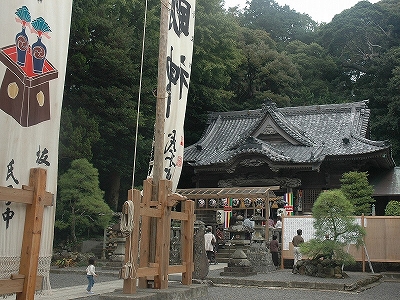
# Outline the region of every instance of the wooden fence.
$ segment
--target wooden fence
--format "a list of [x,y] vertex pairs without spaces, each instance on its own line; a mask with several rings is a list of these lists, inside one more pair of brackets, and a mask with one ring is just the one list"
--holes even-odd
[[[362,216],[360,217],[355,217],[356,221],[366,229],[366,235],[364,241],[365,247],[356,248],[355,245],[350,245],[349,252],[358,261],[365,263],[368,259],[372,262],[385,262],[400,263],[400,241],[398,238],[398,232],[400,228],[400,217],[388,216]],[[314,230],[312,226],[313,220],[312,216],[288,216],[283,218],[282,239],[282,259],[293,259],[293,247],[291,242],[293,237],[296,233],[297,229],[303,229],[303,237],[305,241],[313,238]]]

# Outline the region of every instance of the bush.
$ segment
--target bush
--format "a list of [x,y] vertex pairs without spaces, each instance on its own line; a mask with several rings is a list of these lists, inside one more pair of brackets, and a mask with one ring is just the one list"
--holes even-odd
[[399,201],[391,200],[387,205],[385,209],[385,215],[388,216],[400,216],[400,203]]
[[354,258],[344,250],[348,244],[353,243],[358,246],[363,244],[363,238],[365,234],[365,230],[360,225],[356,224],[354,218],[350,217],[354,207],[345,196],[341,190],[330,190],[320,194],[314,205],[312,210],[314,219],[315,238],[300,245],[301,252],[307,256],[316,260],[321,258],[328,259],[333,259],[339,263],[350,264],[355,262]]

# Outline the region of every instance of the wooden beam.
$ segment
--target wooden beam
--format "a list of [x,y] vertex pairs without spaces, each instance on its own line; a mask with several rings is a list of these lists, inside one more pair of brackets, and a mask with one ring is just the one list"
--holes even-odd
[[[10,279],[0,279],[0,295],[16,293],[21,293],[23,290],[25,276],[20,274],[13,274]],[[41,290],[42,286],[43,277],[41,276],[37,276],[35,290]]]
[[160,218],[162,212],[160,208],[142,207],[140,209],[140,215],[150,217]]
[[40,241],[41,237],[44,206],[43,200],[44,198],[46,186],[46,170],[39,168],[30,169],[29,186],[33,187],[33,200],[31,205],[27,205],[26,210],[23,239],[21,253],[19,273],[25,276],[23,290],[16,295],[16,300],[34,300],[37,275],[38,262],[40,247]]
[[[7,187],[0,187],[0,201],[8,201],[18,203],[28,204],[32,204],[32,203],[34,192],[33,188],[29,186],[23,186],[22,189],[11,188]],[[41,200],[44,206],[51,206],[53,205],[53,201],[54,195],[48,192],[45,192]]]
[[182,220],[186,221],[188,220],[188,216],[187,214],[183,212],[171,211],[171,219],[178,220]]

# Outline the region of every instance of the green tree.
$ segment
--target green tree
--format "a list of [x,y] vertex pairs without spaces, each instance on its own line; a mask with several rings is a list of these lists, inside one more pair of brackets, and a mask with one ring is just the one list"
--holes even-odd
[[253,29],[261,29],[269,33],[276,42],[284,43],[296,40],[300,40],[304,42],[309,42],[313,35],[317,27],[317,23],[311,19],[308,15],[299,13],[287,6],[281,6],[276,2],[272,0],[252,0],[249,6],[245,9],[244,16],[244,26]]
[[341,182],[341,190],[347,199],[353,204],[354,208],[354,214],[357,215],[365,214],[366,215],[371,215],[372,211],[372,205],[376,199],[372,198],[373,190],[373,186],[369,184],[368,180],[368,176],[367,172],[347,172],[342,175]]
[[[301,252],[312,259],[318,259],[321,257],[331,257],[340,263],[348,264],[354,262],[354,258],[350,254],[345,251],[345,247],[350,243],[354,243],[357,247],[363,244],[363,238],[365,234],[365,230],[359,225],[355,221],[351,216],[353,210],[353,206],[350,202],[344,195],[341,190],[332,190],[321,193],[314,204],[312,211],[314,220],[315,238],[300,245]],[[325,239],[328,234],[329,240]]]
[[237,95],[236,103],[240,103],[240,108],[252,109],[259,108],[264,101],[268,98],[275,102],[279,106],[290,106],[290,99],[297,94],[297,89],[301,81],[301,78],[297,68],[289,57],[283,53],[278,52],[276,44],[266,32],[262,30],[254,30],[243,28],[238,35],[239,44],[244,55],[238,71],[232,80],[232,84]]
[[112,217],[113,212],[110,208],[104,201],[104,194],[99,187],[98,170],[86,159],[77,159],[72,162],[69,170],[65,173],[61,175],[58,184],[58,198],[56,210],[56,220],[55,224],[56,230],[59,234],[68,231],[71,241],[76,245],[78,238],[82,238],[89,232],[95,235],[102,234],[104,229],[109,223]]
[[93,157],[92,145],[99,140],[100,136],[97,122],[89,116],[89,113],[83,108],[78,108],[76,112],[73,112],[72,109],[64,108],[62,112],[61,126],[59,148],[59,155],[60,173],[64,173],[69,167],[72,160],[81,158],[85,158],[89,161],[91,161]]
[[301,82],[299,85],[297,94],[292,94],[292,103],[297,106],[316,104],[336,103],[344,101],[343,92],[343,85],[340,83],[347,78],[342,75],[341,68],[338,66],[337,59],[333,57],[321,46],[314,42],[307,44],[297,40],[287,44],[283,51],[290,58],[298,70],[301,77]]
[[389,201],[385,209],[385,215],[388,216],[400,216],[400,202],[398,201],[393,200]]
[[[137,109],[137,101],[141,55],[144,5],[143,1],[97,0],[75,0],[73,6],[68,62],[63,106],[75,117],[79,109],[83,110],[86,118],[92,122],[94,126],[85,121],[72,118],[70,113],[62,114],[62,129],[74,135],[68,138],[80,143],[73,147],[63,135],[65,150],[79,149],[76,153],[91,160],[99,171],[101,188],[105,191],[105,199],[113,209],[117,209],[121,201],[120,197],[126,197],[126,191],[131,185]],[[139,140],[145,142],[138,144],[138,156],[139,160],[136,177],[145,180],[150,156],[154,120],[155,98],[152,93],[156,84],[158,45],[156,41],[159,30],[159,21],[155,15],[160,10],[154,4],[149,9],[147,35],[150,40],[147,45],[143,79],[142,101],[139,136]],[[86,131],[98,132],[98,137],[86,143],[79,129],[85,126]],[[93,157],[88,157],[89,147]],[[70,159],[77,158],[69,156]]]
[[198,0],[196,3],[196,14],[194,38],[193,57],[185,122],[185,143],[190,144],[196,142],[200,137],[207,120],[208,111],[226,111],[232,109],[234,93],[229,85],[233,76],[238,69],[242,56],[240,49],[237,45],[237,34],[240,28],[235,16],[226,12],[223,8],[222,0]]

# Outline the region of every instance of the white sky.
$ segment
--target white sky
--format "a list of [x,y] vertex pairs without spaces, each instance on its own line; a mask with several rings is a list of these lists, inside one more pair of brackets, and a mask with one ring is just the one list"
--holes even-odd
[[[335,15],[340,13],[344,10],[352,7],[361,0],[275,0],[278,4],[282,6],[286,5],[300,13],[305,13],[309,15],[314,21],[321,22],[330,22]],[[225,7],[232,7],[238,5],[243,9],[245,5],[247,0],[225,0]],[[370,3],[374,3],[379,2],[379,0],[369,0]]]

